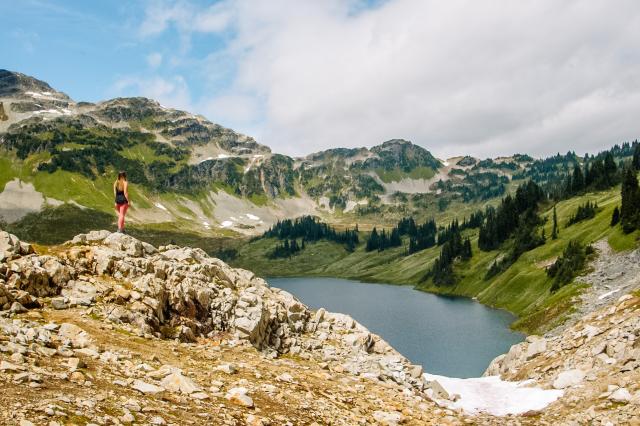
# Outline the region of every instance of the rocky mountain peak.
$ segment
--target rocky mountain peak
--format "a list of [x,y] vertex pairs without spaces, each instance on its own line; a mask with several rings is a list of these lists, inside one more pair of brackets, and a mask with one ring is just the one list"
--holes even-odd
[[409,141],[402,139],[393,139],[383,143],[383,144],[372,147],[370,151],[376,154],[380,158],[369,162],[370,167],[382,168],[387,170],[395,168],[399,168],[408,171],[418,167],[425,167],[437,171],[443,164],[438,160],[426,149]]
[[371,148],[371,151],[375,153],[380,153],[386,151],[401,152],[399,151],[413,150],[428,153],[430,155],[429,151],[424,148],[409,141],[404,139],[392,139],[382,143]]
[[41,97],[45,98],[50,97],[67,100],[70,98],[65,94],[57,91],[45,82],[21,73],[9,71],[4,69],[0,69],[0,97],[18,97],[27,96],[36,98]]
[[412,142],[404,139],[393,139],[386,141],[379,145],[373,147],[371,151],[375,151],[383,149],[388,149],[392,147],[399,146],[410,146],[414,145]]

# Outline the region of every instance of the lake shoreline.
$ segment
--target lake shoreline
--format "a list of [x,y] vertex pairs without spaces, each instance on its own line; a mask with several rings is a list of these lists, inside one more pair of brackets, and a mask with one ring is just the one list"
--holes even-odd
[[489,307],[471,298],[457,295],[440,295],[418,290],[407,285],[392,284],[331,277],[304,277],[266,277],[270,286],[287,291],[314,310],[321,308],[349,315],[386,341],[414,363],[423,365],[431,373],[464,378],[481,376],[494,358],[508,351],[512,345],[525,340],[527,335],[509,327],[516,317],[506,310]]
[[469,299],[491,309],[506,312],[515,317],[509,326],[512,331],[520,333],[526,336],[533,334],[524,328],[514,327],[513,325],[517,323],[520,318],[518,314],[506,308],[488,304],[478,299],[475,295],[471,296],[454,292],[440,291],[430,287],[421,287],[413,283],[386,281],[380,279],[357,276],[341,275],[343,276],[316,274],[308,274],[304,275],[297,274],[293,275],[268,275],[262,276],[268,283],[270,279],[293,278],[330,278],[351,280],[366,284],[380,284],[394,286],[410,287],[414,290],[429,294],[446,297]]

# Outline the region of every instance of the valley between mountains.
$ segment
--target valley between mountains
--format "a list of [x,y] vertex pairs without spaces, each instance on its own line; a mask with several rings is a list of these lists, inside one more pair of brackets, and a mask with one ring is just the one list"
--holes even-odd
[[[599,153],[578,155],[574,152],[536,159],[524,153],[483,160],[466,155],[440,160],[418,144],[397,138],[369,148],[337,148],[296,158],[275,153],[254,139],[190,113],[169,108],[147,98],[120,98],[97,103],[78,102],[34,77],[0,69],[0,381],[5,387],[0,416],[6,424],[239,424],[262,425],[299,424],[640,424],[640,269],[640,188],[640,143],[616,141]],[[459,379],[430,375],[428,365],[416,365],[346,313],[312,310],[286,291],[270,287],[263,277],[337,277],[413,287],[431,293],[468,297],[518,316],[512,327],[530,336],[490,363],[483,378]],[[115,174],[123,168],[130,174],[132,204],[126,234],[112,233],[115,221],[111,188]]]

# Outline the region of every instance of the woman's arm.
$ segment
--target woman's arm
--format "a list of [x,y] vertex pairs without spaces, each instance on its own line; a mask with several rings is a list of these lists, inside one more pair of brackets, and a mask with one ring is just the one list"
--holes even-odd
[[114,181],[113,188],[114,197],[115,197],[117,193],[117,188],[116,190],[117,184],[117,180],[115,183]]
[[125,181],[124,186],[124,191],[125,197],[128,203],[131,204],[131,201],[129,197],[128,190],[128,182]]

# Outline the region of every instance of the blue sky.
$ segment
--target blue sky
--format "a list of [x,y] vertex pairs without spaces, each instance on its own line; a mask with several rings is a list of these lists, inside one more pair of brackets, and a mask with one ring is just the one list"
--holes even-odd
[[[202,71],[196,64],[224,44],[225,34],[195,34],[185,46],[176,29],[169,26],[166,31],[149,38],[140,34],[140,27],[150,3],[141,1],[126,2],[101,0],[93,1],[74,0],[54,1],[25,0],[18,2],[0,2],[0,15],[3,23],[0,27],[0,35],[3,41],[3,67],[38,77],[77,100],[98,101],[113,96],[116,91],[114,85],[122,78],[129,76],[144,78],[150,75],[171,78],[177,74],[183,76],[189,83],[190,92],[199,93],[206,89],[214,92],[227,81],[223,78],[213,84],[207,84],[203,78]],[[148,57],[155,54],[164,57],[174,56],[172,63],[162,62],[156,66],[149,65]],[[136,87],[128,87],[121,92],[126,95],[135,95]]]
[[393,138],[405,138],[423,146],[441,157],[464,154],[495,156],[524,151],[538,156],[567,151],[593,152],[616,143],[637,138],[640,103],[640,5],[636,0],[619,0],[613,8],[607,0],[515,2],[511,0],[223,0],[140,0],[136,1],[26,0],[0,2],[0,67],[39,77],[76,100],[97,101],[119,96],[148,96],[164,105],[203,114],[210,120],[250,135],[279,152],[298,155],[333,147],[371,146]]

